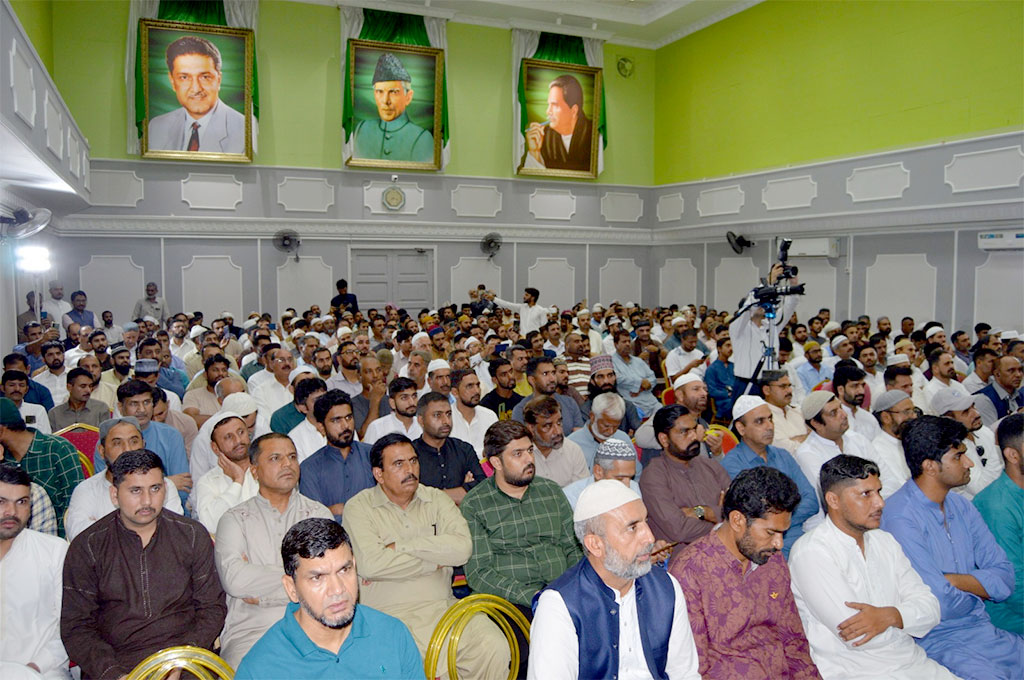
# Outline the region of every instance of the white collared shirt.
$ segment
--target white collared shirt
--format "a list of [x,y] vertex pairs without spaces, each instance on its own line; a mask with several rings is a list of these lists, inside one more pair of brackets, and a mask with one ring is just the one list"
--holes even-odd
[[[23,665],[30,663],[36,663],[45,679],[71,678],[68,666],[68,656],[60,636],[63,571],[63,565],[68,546],[65,540],[24,528],[14,540],[8,552],[0,562],[0,636],[0,661]],[[33,676],[39,678],[33,671],[24,669]]]
[[[877,529],[865,532],[863,555],[852,537],[841,531],[827,518],[821,525],[806,533],[794,544],[789,559],[792,590],[810,646],[812,658],[824,678],[885,678],[889,680],[936,680],[957,678],[945,668],[929,658],[913,638],[925,636],[940,620],[939,602],[915,570],[897,541],[887,532]],[[845,602],[865,603],[878,607],[896,606],[902,618],[903,628],[890,627],[863,645],[854,648],[853,641],[845,642],[838,635],[838,624],[858,613]]]
[[422,435],[422,429],[418,421],[414,416],[411,421],[411,425],[407,430],[394,412],[373,421],[368,426],[361,441],[366,444],[372,446],[377,440],[390,433],[400,433],[405,435],[412,440],[417,438]]
[[478,456],[482,456],[484,436],[489,426],[498,421],[497,415],[491,410],[485,407],[477,406],[473,408],[475,414],[471,422],[467,422],[457,405],[452,406],[452,428],[450,436],[467,442],[472,445]]
[[923,409],[926,415],[937,415],[932,407],[932,402],[937,392],[948,387],[965,396],[970,396],[968,390],[959,382],[955,380],[950,380],[948,385],[936,377],[934,377],[927,382],[922,391],[927,407]]
[[58,405],[68,400],[67,379],[67,369],[63,367],[61,373],[56,375],[48,369],[39,374],[32,379],[48,389],[55,405]]
[[821,465],[837,455],[843,454],[861,457],[876,463],[880,468],[882,487],[896,489],[903,485],[891,468],[874,450],[869,440],[850,429],[842,436],[843,446],[842,451],[835,442],[824,438],[812,431],[794,453],[794,457],[808,481],[812,484],[818,493],[819,509],[817,514],[807,519],[804,525],[805,531],[814,528],[825,519],[824,504],[820,489],[819,476]]
[[842,408],[848,417],[851,429],[864,437],[870,442],[881,432],[881,428],[876,418],[864,408],[858,408],[855,414],[848,405],[844,403]]
[[[884,466],[889,468],[892,472],[894,479],[899,481],[900,486],[912,477],[905,458],[902,442],[883,430],[880,430],[878,435],[872,441],[872,445],[877,455],[876,461],[880,468]],[[899,486],[894,487],[882,485],[881,496],[886,499],[898,490]]]
[[[553,590],[545,590],[540,596],[531,629],[531,641],[527,680],[545,680],[552,678],[575,680],[579,677],[579,642],[573,622],[561,594]],[[634,584],[624,596],[612,588],[618,608],[619,630],[618,643],[618,679],[623,680],[647,680],[652,677],[643,651]],[[671,582],[674,593],[674,608],[668,645],[666,676],[672,680],[699,680],[699,660],[688,617],[684,595],[677,581],[672,577]]]
[[[78,484],[73,490],[65,518],[65,530],[69,542],[99,519],[116,509],[110,497],[112,482],[108,480],[104,470]],[[181,500],[173,481],[165,477],[165,490],[164,509],[183,514]]]
[[790,405],[783,409],[768,402],[769,409],[773,416],[774,434],[772,445],[782,448],[793,454],[801,443],[792,438],[805,435],[809,432],[806,423],[797,409]]
[[326,437],[318,431],[314,425],[309,422],[308,418],[304,418],[301,422],[289,431],[288,435],[294,443],[300,464],[311,455],[327,444]]
[[211,534],[215,534],[220,519],[226,511],[257,494],[259,490],[259,484],[253,476],[251,468],[246,470],[241,483],[234,482],[218,465],[203,475],[195,486],[196,517]]
[[32,427],[44,434],[52,434],[52,430],[47,412],[41,405],[23,401],[19,409],[22,418],[28,427]]

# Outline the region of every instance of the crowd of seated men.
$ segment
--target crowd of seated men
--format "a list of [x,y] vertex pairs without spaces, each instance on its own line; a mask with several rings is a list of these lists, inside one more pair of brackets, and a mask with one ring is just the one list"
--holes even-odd
[[[504,629],[485,615],[469,620],[456,655],[459,678],[602,678],[927,678],[1012,679],[1024,677],[1024,343],[1015,332],[983,325],[950,333],[939,323],[903,318],[897,334],[886,317],[833,321],[827,308],[802,321],[788,305],[776,319],[749,310],[737,316],[698,305],[647,308],[615,301],[563,310],[541,306],[541,291],[527,287],[520,302],[505,301],[479,286],[465,305],[430,310],[366,309],[341,281],[330,308],[236,317],[171,314],[151,283],[129,322],[88,311],[85,291],[74,292],[75,308],[40,319],[22,313],[19,343],[3,359],[0,407],[0,669],[4,678],[123,678],[156,651],[186,644],[217,651],[241,678],[423,678],[426,649],[444,612],[470,591],[503,597],[533,624],[516,669]],[[777,361],[752,374],[751,346],[771,333]],[[67,431],[94,431],[95,449],[79,451]],[[60,311],[62,287],[52,281],[47,307]],[[437,674],[448,678],[446,641]]]

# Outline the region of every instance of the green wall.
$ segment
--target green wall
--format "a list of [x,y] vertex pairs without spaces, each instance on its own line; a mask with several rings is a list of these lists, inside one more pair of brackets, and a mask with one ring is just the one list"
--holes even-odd
[[53,29],[52,22],[53,4],[52,0],[9,0],[19,20],[49,73],[53,75]]
[[657,82],[662,85],[655,98],[655,181],[660,184],[729,174],[1024,126],[1024,2],[764,2],[657,51]]
[[[610,143],[606,151],[602,183],[646,185],[692,180],[1024,126],[1024,3],[1012,2],[765,2],[656,51],[610,44],[605,46],[605,83]],[[261,117],[256,164],[324,168],[341,168],[341,51],[339,10],[323,5],[261,0],[257,47],[261,88]],[[128,0],[12,0],[13,6],[91,146],[93,158],[126,158],[124,61]],[[512,69],[509,31],[450,22],[448,63],[453,152],[447,174],[512,177]],[[614,66],[624,55],[635,62],[634,76],[625,80]]]

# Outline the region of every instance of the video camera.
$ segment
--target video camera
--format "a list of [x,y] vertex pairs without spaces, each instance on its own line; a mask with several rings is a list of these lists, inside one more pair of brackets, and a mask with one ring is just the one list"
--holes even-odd
[[[774,306],[778,305],[782,297],[792,295],[805,295],[805,283],[794,286],[781,286],[777,284],[772,285],[768,284],[755,288],[752,292],[757,304],[765,309],[767,317],[774,318]],[[788,264],[789,250],[793,239],[782,238],[780,242],[778,261],[782,266],[782,273],[778,279],[788,279],[798,275],[798,267]]]

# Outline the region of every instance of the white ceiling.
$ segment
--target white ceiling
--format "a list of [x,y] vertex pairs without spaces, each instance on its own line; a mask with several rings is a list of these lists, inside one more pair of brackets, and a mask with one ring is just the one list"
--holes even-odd
[[393,11],[444,17],[455,22],[487,25],[507,28],[516,27],[601,38],[614,43],[654,49],[661,47],[757,4],[763,0],[295,0],[320,4],[360,6]]

